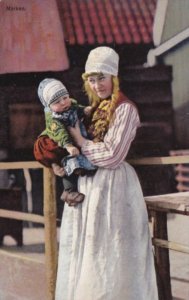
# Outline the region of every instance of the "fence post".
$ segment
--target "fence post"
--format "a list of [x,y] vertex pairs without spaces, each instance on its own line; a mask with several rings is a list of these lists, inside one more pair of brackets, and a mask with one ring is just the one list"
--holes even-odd
[[[159,296],[159,300],[168,300],[172,299],[171,284],[170,272],[169,253],[169,249],[165,249],[157,246],[155,246],[155,261],[157,270],[157,280]],[[159,238],[167,241],[168,239],[167,226],[167,213],[165,212],[154,211],[153,213],[154,219],[154,226],[153,231],[154,238]]]
[[54,300],[55,288],[56,277],[57,265],[57,242],[56,215],[56,194],[55,177],[51,169],[45,168],[43,170],[44,199],[44,206],[43,211],[44,209],[45,227],[45,249],[46,267],[47,289],[47,296],[48,300]]

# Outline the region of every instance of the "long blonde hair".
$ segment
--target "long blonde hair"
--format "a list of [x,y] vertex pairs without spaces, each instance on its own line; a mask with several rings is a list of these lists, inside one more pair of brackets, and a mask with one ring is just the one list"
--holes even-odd
[[[99,98],[91,89],[87,79],[90,76],[102,75],[102,73],[94,73],[86,74],[88,73],[83,73],[82,76],[84,83],[84,90],[87,95],[89,99],[90,104],[94,110],[96,109],[102,100],[102,99]],[[111,103],[107,116],[107,125],[109,124],[112,118],[112,117],[117,105],[119,92],[119,80],[117,76],[113,76],[112,74],[112,78],[113,90],[111,96]]]

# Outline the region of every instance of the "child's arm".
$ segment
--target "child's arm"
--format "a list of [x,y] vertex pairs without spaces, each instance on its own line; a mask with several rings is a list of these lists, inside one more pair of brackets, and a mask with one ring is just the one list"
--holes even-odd
[[51,113],[49,111],[48,114],[45,114],[46,120],[46,128],[45,132],[49,137],[51,139],[55,141],[58,145],[59,146],[63,148],[66,148],[66,144],[67,145],[73,144],[73,141],[68,131],[62,122],[53,118]]
[[75,156],[80,154],[80,152],[78,148],[73,145],[72,140],[72,139],[66,128],[62,122],[58,120],[53,118],[51,112],[47,112],[49,113],[45,115],[46,117],[46,133],[49,137],[51,139],[57,143],[58,145],[59,146],[67,150],[70,155]]

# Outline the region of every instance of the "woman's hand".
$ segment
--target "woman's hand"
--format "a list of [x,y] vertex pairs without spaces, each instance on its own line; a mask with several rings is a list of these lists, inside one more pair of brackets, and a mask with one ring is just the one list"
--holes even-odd
[[91,116],[92,112],[92,106],[87,106],[84,108],[84,112],[86,116]]
[[80,127],[79,129],[79,123],[77,122],[75,127],[70,127],[68,128],[69,132],[77,145],[80,147],[82,147],[83,143],[87,140],[81,135]]
[[61,177],[62,177],[66,174],[63,167],[61,167],[57,164],[56,163],[52,163],[52,166],[51,164],[54,174]]
[[67,146],[66,149],[71,156],[76,156],[80,154],[80,152],[78,148],[72,145],[73,146]]

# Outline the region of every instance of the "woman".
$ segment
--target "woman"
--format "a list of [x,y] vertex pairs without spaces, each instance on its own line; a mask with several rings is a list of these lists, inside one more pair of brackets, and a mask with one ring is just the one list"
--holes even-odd
[[148,225],[148,218],[146,208],[138,178],[133,168],[125,162],[125,158],[136,133],[137,128],[140,124],[137,109],[119,90],[118,75],[118,55],[114,50],[108,47],[97,47],[89,53],[83,76],[85,88],[94,109],[94,112],[89,130],[93,141],[83,138],[78,127],[70,129],[71,133],[82,152],[94,165],[99,166],[94,176],[83,176],[79,178],[78,188],[80,192],[86,195],[83,203],[70,208],[65,204],[60,234],[59,257],[55,300],[158,300],[151,240]]

